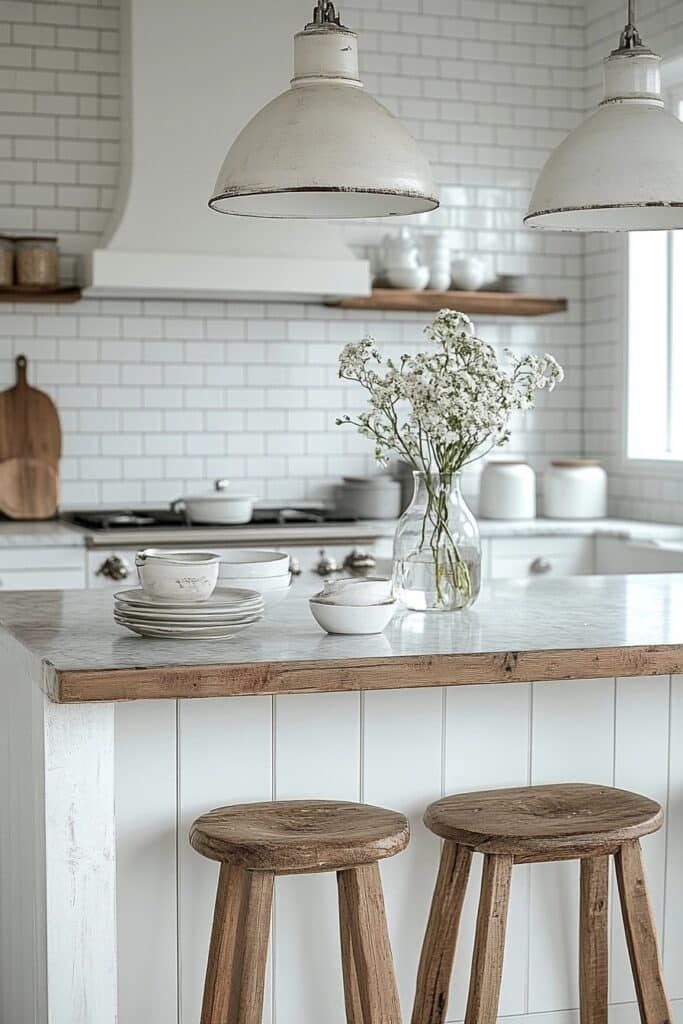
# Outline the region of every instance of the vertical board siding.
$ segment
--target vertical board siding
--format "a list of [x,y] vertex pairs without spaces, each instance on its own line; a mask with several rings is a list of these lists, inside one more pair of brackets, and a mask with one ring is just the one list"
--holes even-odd
[[363,795],[365,802],[386,806],[403,812],[410,819],[411,841],[406,852],[382,862],[381,870],[385,893],[391,942],[395,958],[403,1017],[409,1020],[420,950],[439,859],[439,842],[422,824],[425,805],[440,796],[442,787],[443,692],[436,688],[427,690],[372,692],[366,694],[364,700]]
[[[143,1015],[147,1024],[175,1024],[175,943],[178,939],[179,1024],[195,1024],[198,1017],[218,867],[193,852],[187,840],[190,823],[199,813],[223,803],[308,797],[358,799],[399,809],[410,817],[413,838],[407,851],[381,865],[404,1018],[410,1015],[418,958],[437,869],[440,843],[421,824],[425,805],[447,792],[566,781],[596,781],[644,791],[669,805],[666,831],[644,842],[658,924],[664,919],[665,965],[673,998],[683,996],[680,974],[683,929],[683,677],[624,679],[338,694],[312,694],[181,702],[175,703],[134,704],[117,707],[117,810],[121,1024],[132,1024]],[[519,1024],[577,1024],[578,866],[570,864],[519,866],[514,871],[500,1014]],[[334,873],[276,879],[271,978],[264,1008],[266,1024],[275,1010],[278,1024],[344,1024]],[[481,869],[476,858],[465,908],[447,1020],[463,1019]],[[611,1001],[616,1024],[635,1024],[637,1015],[613,886]],[[175,863],[179,897],[176,930]],[[0,846],[6,859],[10,836]]]
[[[615,742],[615,787],[640,792],[660,802],[666,812],[668,793],[669,731],[669,699],[670,681],[668,677],[618,679],[616,685]],[[611,888],[612,917],[611,926],[612,939],[610,962],[610,1003],[633,1001],[635,997],[616,885]],[[667,835],[667,822],[659,833],[642,840],[650,893],[658,932],[662,934],[664,913]]]
[[[531,688],[529,684],[515,686],[497,685],[453,688],[445,691],[444,756],[444,790],[446,794],[482,789],[524,785],[528,783],[530,740],[530,708]],[[513,873],[500,1005],[500,1016],[522,1013],[526,1010],[528,945],[528,866],[516,867]],[[464,908],[449,1001],[448,1020],[460,1020],[464,1018],[481,876],[481,858],[475,855]]]
[[[533,684],[531,784],[574,782],[612,784],[614,759],[614,682],[606,679],[588,679],[565,683],[543,682]],[[564,863],[534,865],[531,873],[529,985],[529,1013],[578,1007],[578,861]]]
[[[211,808],[232,803],[272,799],[272,700],[269,696],[178,701],[178,875],[179,897],[178,941],[180,984],[180,1024],[195,1024],[199,1018],[212,915],[218,876],[218,865],[196,853],[189,845],[189,830],[194,818]],[[268,995],[264,1022],[270,1020]]]
[[[284,877],[276,879],[274,931],[274,1000],[277,1007],[277,1024],[343,1024],[344,1004],[341,974],[336,876],[329,872],[324,874]],[[360,695],[352,693],[281,696],[275,699],[275,794],[277,799],[310,798],[360,800]]]
[[117,1014],[115,831],[114,782],[114,707],[110,704],[58,705],[41,693],[44,746],[45,847],[47,852],[45,877],[47,965],[50,1022],[76,1024],[114,1024]]
[[176,701],[133,701],[117,705],[115,711],[115,778],[117,869],[117,930],[118,938],[119,1024],[176,1024],[178,1013],[177,990],[177,896],[176,705]]
[[669,782],[667,840],[666,901],[664,927],[664,967],[672,999],[683,999],[683,781],[683,675],[676,675],[671,678],[671,700]]

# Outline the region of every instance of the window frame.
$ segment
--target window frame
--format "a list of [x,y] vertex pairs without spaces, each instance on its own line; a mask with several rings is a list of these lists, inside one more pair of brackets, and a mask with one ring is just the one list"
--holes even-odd
[[[683,476],[683,454],[669,457],[665,455],[644,457],[629,455],[629,423],[630,415],[629,371],[630,353],[629,293],[629,233],[625,233],[618,248],[617,257],[621,265],[618,271],[621,286],[618,297],[619,305],[617,336],[623,342],[619,348],[620,367],[616,366],[621,393],[620,410],[620,421],[621,441],[619,455],[619,469],[624,472],[633,471],[646,476],[659,477]],[[666,104],[671,107],[678,106],[682,122],[683,92],[683,55],[663,68],[664,96]],[[669,277],[667,289],[668,305],[667,317],[671,318],[672,294],[671,272],[672,268],[671,249],[672,237],[669,231],[667,240],[668,254],[667,264]],[[669,372],[667,383],[668,395],[668,418],[672,418],[671,388],[673,384],[673,375]],[[669,370],[673,364],[672,339],[669,333],[667,352]]]

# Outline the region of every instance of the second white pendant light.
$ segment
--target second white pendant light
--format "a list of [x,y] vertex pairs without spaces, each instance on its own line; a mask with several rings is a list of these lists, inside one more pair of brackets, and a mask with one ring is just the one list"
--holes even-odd
[[294,37],[294,74],[290,88],[261,109],[234,140],[222,164],[209,205],[218,212],[255,217],[298,218],[355,218],[423,213],[438,208],[439,200],[429,164],[410,135],[387,109],[365,92],[359,77],[356,34],[341,25],[331,0],[318,0],[313,21]]
[[605,97],[598,109],[577,127],[550,155],[538,178],[524,222],[530,227],[582,232],[673,229],[683,227],[683,124],[665,108],[661,94],[660,58],[643,45],[635,25],[634,0],[630,0],[627,25],[622,33],[619,47],[604,60]]

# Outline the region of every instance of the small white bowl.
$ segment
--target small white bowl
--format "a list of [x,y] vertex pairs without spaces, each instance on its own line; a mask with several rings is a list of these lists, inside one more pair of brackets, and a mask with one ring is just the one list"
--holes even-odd
[[363,635],[380,633],[387,627],[395,612],[398,602],[394,600],[370,606],[348,606],[326,603],[313,600],[308,600],[312,615],[323,629],[331,634]]
[[[248,578],[248,583],[249,589],[257,590],[260,593],[264,593],[288,588],[291,583],[291,573],[285,575],[277,576],[255,577],[253,576]],[[220,566],[219,571],[218,578],[222,585],[231,586],[235,586],[236,582],[234,578],[225,576]]]
[[143,590],[154,597],[162,599],[172,599],[176,602],[193,603],[207,600],[215,589],[218,577],[219,556],[210,552],[192,551],[178,551],[150,548],[137,552],[136,563],[138,574]]
[[290,569],[290,558],[288,554],[271,550],[253,549],[233,549],[223,552],[220,559],[219,576],[224,579],[244,579],[288,576]]
[[396,288],[416,290],[421,290],[425,289],[429,280],[429,269],[424,266],[411,267],[393,266],[388,266],[385,271],[387,280],[392,287]]
[[392,599],[392,582],[390,578],[372,577],[355,577],[336,580],[324,581],[323,590],[320,594],[315,595],[314,599],[326,604],[334,604],[346,606],[370,606],[384,603]]

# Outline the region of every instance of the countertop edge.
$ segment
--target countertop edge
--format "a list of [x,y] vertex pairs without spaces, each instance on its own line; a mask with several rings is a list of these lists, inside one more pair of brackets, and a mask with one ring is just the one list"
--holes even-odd
[[57,670],[47,662],[43,662],[45,691],[53,702],[63,704],[120,701],[140,699],[188,699],[216,697],[357,691],[506,683],[517,683],[584,679],[667,675],[683,673],[683,644],[555,649],[459,654],[407,656],[366,659],[228,664],[94,670]]

